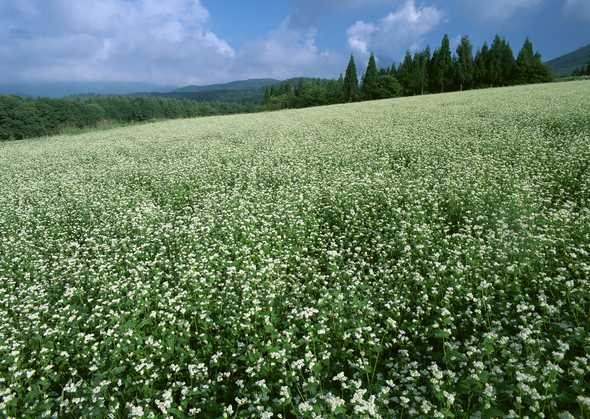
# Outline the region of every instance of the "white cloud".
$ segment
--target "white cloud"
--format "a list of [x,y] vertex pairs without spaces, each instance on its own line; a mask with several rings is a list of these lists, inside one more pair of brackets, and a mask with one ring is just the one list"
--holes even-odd
[[287,18],[276,28],[260,40],[247,43],[237,56],[235,72],[243,77],[270,77],[282,79],[297,76],[304,76],[333,77],[341,71],[344,64],[344,57],[339,54],[319,48],[316,43],[316,30],[312,28],[298,28],[291,24],[291,19]]
[[380,57],[399,58],[405,50],[419,48],[423,42],[423,38],[442,22],[444,18],[443,12],[435,7],[431,6],[418,7],[414,0],[407,0],[401,7],[376,22],[370,22],[358,21],[347,30],[348,45],[353,51],[365,55],[372,51]]
[[402,1],[400,0],[293,0],[294,4],[294,11],[290,19],[292,27],[313,27],[318,25],[322,17],[329,16],[339,15],[355,12],[361,10],[366,12],[370,9],[380,6],[387,5],[393,5]]
[[0,6],[0,45],[0,61],[11,65],[4,65],[1,76],[5,79],[17,77],[26,80],[66,80],[135,81],[165,83],[197,83],[222,80],[233,64],[236,54],[230,44],[208,29],[209,13],[199,0],[88,0],[75,2],[68,0],[47,0],[43,2],[28,0],[15,0],[12,4]]
[[88,0],[75,2],[68,0],[18,0],[6,2],[0,1],[0,79],[7,81],[106,81],[145,82],[165,84],[204,84],[250,77],[266,77],[285,78],[303,75],[333,77],[343,70],[345,56],[321,48],[316,44],[316,29],[294,25],[292,17],[287,18],[276,28],[261,39],[248,42],[238,51],[210,29],[210,14],[199,0]]
[[485,1],[459,0],[459,6],[468,14],[475,17],[479,20],[486,21],[502,21],[511,17],[517,12],[533,8],[541,4],[543,0],[489,0]]
[[563,8],[565,16],[576,18],[580,20],[585,20],[590,21],[590,0],[565,0],[564,8]]

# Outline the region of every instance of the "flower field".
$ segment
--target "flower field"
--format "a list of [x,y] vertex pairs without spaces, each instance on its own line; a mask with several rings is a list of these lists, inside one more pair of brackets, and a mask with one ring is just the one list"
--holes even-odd
[[267,113],[163,122],[73,136],[0,143],[0,417],[386,417],[590,417],[590,82],[582,81],[466,92]]

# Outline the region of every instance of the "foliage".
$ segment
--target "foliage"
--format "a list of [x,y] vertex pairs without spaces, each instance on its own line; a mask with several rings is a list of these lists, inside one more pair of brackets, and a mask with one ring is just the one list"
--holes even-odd
[[432,53],[429,47],[413,53],[407,51],[400,65],[387,68],[378,69],[376,57],[371,53],[359,92],[355,58],[351,56],[344,79],[332,84],[326,80],[319,80],[303,88],[304,92],[293,90],[297,84],[292,81],[283,82],[280,87],[274,86],[266,89],[265,102],[268,109],[276,109],[311,106],[323,104],[350,102],[360,99],[367,100],[419,95],[477,88],[505,86],[519,84],[538,83],[551,81],[552,77],[548,69],[542,63],[540,53],[534,53],[532,43],[527,38],[516,61],[508,41],[496,35],[490,49],[487,42],[473,56],[473,47],[468,37],[463,36],[454,56],[451,54],[449,37],[445,34],[439,48]]
[[358,79],[356,66],[354,57],[355,56],[351,55],[345,74],[343,85],[343,96],[344,102],[352,102],[358,99],[359,95],[358,88]]
[[438,95],[309,109],[155,123],[81,135],[0,143],[0,416],[5,417],[372,417],[587,417],[590,412],[590,171],[590,83],[570,82]]
[[369,60],[364,76],[363,75],[361,94],[363,99],[368,100],[381,99],[381,91],[379,83],[379,74],[374,54],[371,54]]
[[20,139],[58,134],[73,128],[79,129],[108,124],[139,122],[160,119],[182,118],[253,111],[258,110],[259,106],[233,103],[205,103],[148,97],[112,96],[92,96],[59,100],[43,98],[35,99],[12,96],[0,96],[0,140]]
[[450,42],[447,34],[445,34],[441,43],[440,48],[434,51],[431,61],[431,74],[430,78],[431,84],[431,90],[434,92],[443,92],[452,90],[453,72],[453,62],[450,47]]
[[455,75],[456,79],[455,84],[459,89],[460,91],[469,89],[471,88],[475,77],[474,70],[474,65],[473,48],[468,36],[463,36],[456,51],[456,57],[454,61]]
[[573,72],[572,75],[573,76],[590,76],[590,61],[586,66],[582,66],[578,69]]
[[527,38],[524,43],[516,61],[516,69],[515,82],[519,84],[536,83],[541,83],[551,81],[551,76],[547,67],[542,62],[541,55],[538,53],[534,53],[532,42]]

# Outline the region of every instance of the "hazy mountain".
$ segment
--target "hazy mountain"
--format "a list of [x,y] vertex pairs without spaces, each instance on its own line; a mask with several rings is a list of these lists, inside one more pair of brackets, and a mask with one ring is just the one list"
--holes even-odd
[[264,96],[264,92],[267,87],[279,84],[281,81],[273,79],[251,79],[247,80],[234,81],[227,83],[197,86],[192,85],[183,87],[167,92],[137,92],[133,95],[144,95],[201,101],[237,103],[258,103],[263,101]]
[[0,94],[13,94],[23,96],[60,98],[65,96],[90,94],[111,95],[121,95],[139,91],[164,92],[171,91],[176,86],[164,86],[145,83],[104,82],[19,82],[17,83],[0,83]]
[[247,79],[249,80],[233,81],[228,83],[199,86],[194,86],[194,85],[182,87],[173,91],[173,93],[197,93],[215,91],[232,91],[239,90],[262,89],[280,83],[280,81],[275,79]]
[[551,60],[545,63],[555,73],[559,75],[570,75],[575,70],[590,63],[590,44],[589,44],[572,52]]

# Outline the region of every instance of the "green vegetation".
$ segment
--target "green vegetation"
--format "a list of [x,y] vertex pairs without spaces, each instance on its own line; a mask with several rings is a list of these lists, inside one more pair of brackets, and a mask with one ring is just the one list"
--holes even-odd
[[162,122],[81,135],[0,143],[0,417],[273,417],[471,417],[588,417],[590,410],[590,83],[583,81],[453,93],[307,109]]
[[[213,102],[260,104],[263,100],[264,94],[266,88],[281,83],[280,81],[272,79],[250,79],[252,80],[237,81],[228,83],[203,86],[188,86],[166,93],[150,93],[149,96],[164,97],[179,99]],[[138,93],[137,95],[145,96],[145,93]]]
[[169,119],[249,112],[259,110],[262,106],[233,103],[203,103],[192,101],[144,97],[112,96],[93,96],[60,100],[43,98],[35,99],[0,95],[0,141],[60,134],[70,130],[78,130],[111,125],[126,124],[161,119]]
[[590,44],[570,53],[549,61],[545,63],[554,73],[560,76],[569,76],[577,70],[590,63]]
[[429,47],[412,55],[409,50],[400,66],[378,69],[375,55],[371,55],[360,86],[355,59],[351,56],[344,76],[337,80],[294,78],[281,82],[271,79],[256,79],[209,86],[188,86],[169,93],[140,93],[130,96],[87,96],[63,100],[25,99],[14,96],[0,96],[0,141],[58,134],[70,130],[82,130],[91,127],[167,119],[308,107],[366,100],[381,99],[470,89],[546,82],[552,80],[548,70],[542,63],[540,53],[535,53],[532,44],[527,38],[516,60],[509,44],[497,35],[489,49],[486,42],[473,57],[473,48],[467,36],[463,37],[454,56],[451,52],[449,38],[445,35],[439,48],[431,54]]
[[[352,102],[357,100],[359,96],[358,87],[358,81],[357,70],[355,60],[353,55],[351,55],[348,63],[343,82],[342,93],[342,100],[345,102]],[[271,95],[272,97],[272,90]]]
[[536,53],[530,40],[526,39],[516,60],[508,42],[499,36],[495,37],[490,48],[486,42],[473,57],[473,47],[467,35],[463,37],[454,55],[451,51],[449,38],[445,34],[439,48],[432,53],[429,48],[413,53],[407,52],[401,64],[378,70],[375,56],[371,54],[359,89],[356,63],[352,55],[343,80],[339,79],[336,83],[331,80],[296,81],[291,80],[267,88],[265,96],[265,104],[271,109],[308,107],[323,104],[338,103],[418,95],[481,88],[548,82],[553,80],[549,70],[542,62],[540,53]]
[[583,66],[573,72],[572,76],[590,76],[590,62],[585,66]]

